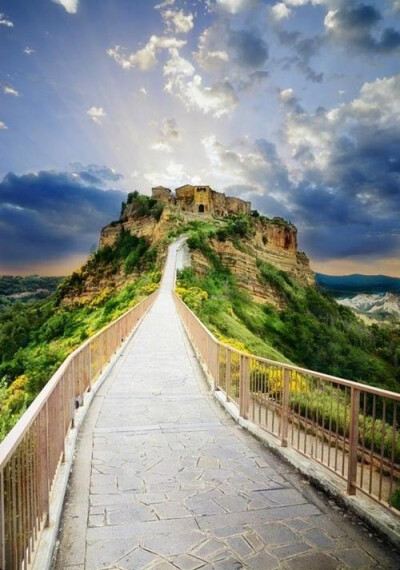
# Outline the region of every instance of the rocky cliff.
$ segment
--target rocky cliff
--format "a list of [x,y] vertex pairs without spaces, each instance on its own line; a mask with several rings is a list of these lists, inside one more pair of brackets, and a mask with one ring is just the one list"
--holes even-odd
[[[158,244],[160,257],[164,257],[169,236],[189,231],[194,225],[204,223],[208,228],[213,224],[216,230],[209,232],[210,244],[225,266],[229,267],[241,287],[249,292],[255,300],[281,305],[281,301],[276,297],[276,292],[265,285],[260,278],[259,263],[264,262],[286,272],[303,285],[314,285],[314,278],[307,256],[297,250],[297,229],[291,224],[280,218],[269,219],[261,216],[247,218],[250,229],[247,235],[237,236],[226,230],[229,226],[229,220],[217,218],[204,218],[199,214],[183,212],[174,205],[164,204],[162,211],[158,210],[156,217],[134,203],[125,206],[120,220],[103,228],[100,238],[100,247],[113,245],[122,231],[144,238],[153,246]],[[206,258],[197,249],[191,252],[192,265],[196,272],[203,274],[207,271],[209,264]],[[148,199],[151,208],[156,207],[156,200]]]

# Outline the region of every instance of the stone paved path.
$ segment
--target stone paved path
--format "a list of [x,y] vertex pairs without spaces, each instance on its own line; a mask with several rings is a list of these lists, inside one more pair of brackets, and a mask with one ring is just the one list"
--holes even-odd
[[399,568],[396,558],[387,548],[313,490],[288,466],[282,463],[225,415],[211,397],[180,323],[170,294],[176,251],[176,245],[170,254],[162,290],[156,303],[95,397],[82,431],[63,518],[56,569],[83,570],[115,569],[128,570],[153,569],[260,569],[327,570],[343,568]]

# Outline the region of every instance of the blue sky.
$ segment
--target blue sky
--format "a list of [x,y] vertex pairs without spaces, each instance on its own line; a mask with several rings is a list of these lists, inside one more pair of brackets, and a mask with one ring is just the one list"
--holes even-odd
[[123,194],[134,189],[150,194],[151,186],[161,184],[174,188],[186,182],[210,184],[216,189],[251,200],[254,207],[269,216],[281,215],[298,225],[300,247],[310,255],[313,269],[338,274],[354,272],[400,274],[400,0],[84,0],[0,0],[0,273],[66,273],[81,263],[97,239],[100,228],[118,215]]

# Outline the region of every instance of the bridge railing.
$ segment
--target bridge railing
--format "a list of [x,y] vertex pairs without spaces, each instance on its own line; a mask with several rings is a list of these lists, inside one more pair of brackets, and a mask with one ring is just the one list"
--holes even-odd
[[174,294],[177,309],[194,346],[214,383],[214,389],[223,391],[229,401],[237,406],[240,416],[251,421],[278,439],[283,447],[290,446],[303,455],[321,464],[346,481],[348,494],[353,495],[358,489],[400,516],[400,394],[241,352],[217,340],[178,296]]
[[87,392],[123,341],[131,333],[155,301],[156,291],[84,343],[69,355],[18,422],[0,445],[0,570],[26,570],[32,562],[41,531],[49,524],[49,506],[53,484],[60,464],[64,460],[65,444],[69,429],[73,425],[75,410],[83,401],[83,395]]

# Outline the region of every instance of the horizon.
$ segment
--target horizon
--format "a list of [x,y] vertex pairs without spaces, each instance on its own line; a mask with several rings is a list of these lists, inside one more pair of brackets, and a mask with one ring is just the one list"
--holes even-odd
[[175,188],[183,184],[207,182],[213,189],[252,202],[252,207],[268,217],[282,217],[298,227],[299,249],[305,251],[315,272],[336,276],[355,274],[400,277],[400,0],[136,0],[130,3],[125,0],[2,0],[0,11],[0,48],[5,55],[0,72],[0,274],[64,276],[79,268],[98,242],[100,228],[116,218],[127,193],[136,189],[146,194],[157,184]]

